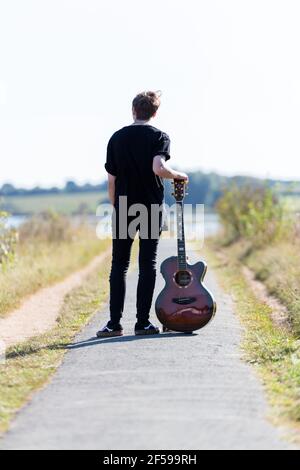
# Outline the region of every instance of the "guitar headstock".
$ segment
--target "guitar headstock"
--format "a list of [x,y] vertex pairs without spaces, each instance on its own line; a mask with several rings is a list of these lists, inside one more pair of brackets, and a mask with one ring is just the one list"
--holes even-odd
[[174,187],[174,192],[173,194],[177,202],[182,202],[184,199],[187,193],[186,192],[187,182],[183,180],[178,179],[174,179],[173,183]]

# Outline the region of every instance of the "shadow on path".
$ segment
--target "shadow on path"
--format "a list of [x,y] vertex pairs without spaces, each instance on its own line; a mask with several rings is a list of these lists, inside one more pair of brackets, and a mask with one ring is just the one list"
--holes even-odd
[[120,337],[108,338],[101,338],[93,337],[83,341],[76,343],[72,343],[50,344],[41,346],[33,347],[29,349],[25,346],[23,350],[19,348],[7,354],[7,359],[13,359],[17,357],[23,357],[28,356],[34,354],[43,350],[71,350],[78,349],[95,346],[103,344],[116,343],[123,343],[151,339],[160,339],[175,338],[179,337],[186,338],[197,335],[195,333],[191,334],[179,333],[164,333],[159,335],[153,335],[138,336],[132,335]]
[[79,349],[87,347],[96,346],[102,344],[119,343],[123,343],[136,341],[150,339],[159,339],[161,340],[167,338],[176,338],[180,337],[184,338],[188,338],[192,336],[197,336],[194,332],[193,334],[177,333],[165,333],[158,335],[152,335],[138,336],[132,335],[119,337],[105,338],[101,338],[93,337],[83,341],[77,343],[73,343],[65,346],[67,350]]

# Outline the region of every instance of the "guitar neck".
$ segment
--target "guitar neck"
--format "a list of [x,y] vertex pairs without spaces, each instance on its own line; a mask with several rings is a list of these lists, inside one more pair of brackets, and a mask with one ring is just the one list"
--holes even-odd
[[176,206],[177,208],[177,228],[178,250],[178,264],[179,270],[183,270],[183,271],[187,269],[186,246],[185,240],[184,219],[184,215],[183,202],[177,202]]

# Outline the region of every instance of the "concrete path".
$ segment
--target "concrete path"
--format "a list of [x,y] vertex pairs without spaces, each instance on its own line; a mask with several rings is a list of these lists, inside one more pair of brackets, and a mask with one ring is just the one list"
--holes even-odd
[[[30,404],[19,414],[10,431],[0,444],[1,449],[131,449],[284,449],[289,446],[282,440],[281,432],[272,427],[266,418],[268,411],[262,388],[251,367],[245,364],[240,357],[241,328],[233,312],[232,302],[219,288],[211,272],[207,278],[207,284],[216,295],[219,306],[217,317],[207,328],[192,336],[177,334],[168,334],[157,337],[139,338],[132,336],[132,329],[134,324],[136,273],[132,272],[129,277],[127,302],[124,323],[126,337],[119,339],[89,340],[106,318],[104,312],[98,315],[76,340],[50,385],[35,396]],[[170,242],[162,241],[160,259],[173,254],[174,248]],[[163,284],[159,276],[157,291],[161,289]]]

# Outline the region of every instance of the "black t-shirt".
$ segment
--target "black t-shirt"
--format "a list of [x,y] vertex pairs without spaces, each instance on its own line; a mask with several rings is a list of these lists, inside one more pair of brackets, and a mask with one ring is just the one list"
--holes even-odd
[[153,158],[158,155],[164,156],[165,160],[170,160],[170,140],[167,134],[152,126],[148,125],[131,125],[123,128],[116,132],[111,138],[108,144],[107,151],[107,160],[105,166],[107,172],[112,175],[116,176],[116,203],[117,205],[119,196],[127,196],[128,200],[128,204],[140,203],[148,206],[152,204],[162,204],[164,197],[164,188],[163,181],[153,173]]

